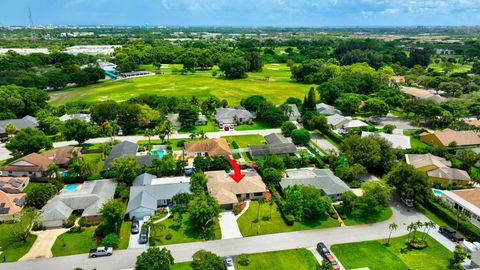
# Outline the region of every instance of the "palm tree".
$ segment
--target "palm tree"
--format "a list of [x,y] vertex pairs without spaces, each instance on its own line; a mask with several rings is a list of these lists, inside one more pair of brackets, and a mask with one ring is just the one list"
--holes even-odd
[[196,132],[192,132],[190,135],[190,139],[195,140],[195,139],[197,136]]
[[148,137],[148,144],[150,147],[151,143],[151,136],[154,136],[154,131],[149,129],[150,128],[146,128],[144,132],[144,136],[147,137]]
[[425,240],[427,235],[428,235],[429,230],[433,228],[436,228],[436,224],[432,221],[428,221],[423,224],[424,229],[424,233],[423,240]]
[[408,234],[407,237],[407,242],[409,241],[410,237],[412,231],[414,226],[415,226],[415,223],[411,222],[413,223],[410,223],[407,227]]
[[393,222],[394,223],[389,224],[389,229],[390,231],[389,236],[387,242],[388,245],[390,242],[391,236],[393,232],[393,231],[398,229],[398,225],[397,224]]
[[268,201],[270,208],[270,213],[269,215],[271,220],[272,216],[272,210],[273,206],[275,203],[275,197],[272,196]]
[[162,231],[167,227],[165,225],[160,222],[155,224],[153,219],[151,219],[147,221],[143,223],[143,226],[148,227],[149,227],[150,231],[150,238],[156,242],[158,241],[161,242],[161,238],[160,235],[157,234]]
[[14,133],[15,135],[16,130],[16,126],[10,122],[6,124],[4,130],[5,128],[5,132],[7,132],[8,136],[8,137],[12,137],[13,135]]
[[198,132],[198,136],[202,139],[206,139],[206,132],[202,130]]
[[163,126],[165,134],[166,134],[167,140],[168,141],[171,134],[173,134],[175,131],[175,126],[169,121],[165,121],[167,122],[164,122]]
[[111,130],[111,143],[113,144],[115,137],[115,135],[118,130],[118,124],[117,120],[115,120],[111,121],[108,125],[110,126]]
[[58,169],[59,169],[57,165],[55,164],[50,164],[48,167],[46,172],[47,172],[48,177],[51,181],[56,180],[59,178],[58,175]]
[[260,208],[263,203],[264,203],[264,199],[262,198],[258,200],[257,216],[256,220],[259,221]]

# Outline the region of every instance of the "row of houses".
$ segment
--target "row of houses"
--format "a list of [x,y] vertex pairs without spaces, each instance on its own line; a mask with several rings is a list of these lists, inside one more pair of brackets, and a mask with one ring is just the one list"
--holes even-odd
[[[185,176],[157,178],[155,175],[147,174],[142,174],[136,178],[130,191],[130,199],[127,209],[127,213],[130,218],[140,219],[146,216],[152,216],[158,208],[167,206],[173,204],[172,199],[176,194],[185,193],[190,193],[190,178]],[[216,198],[220,205],[224,209],[231,209],[237,204],[245,200],[256,200],[264,198],[268,191],[266,186],[261,178],[255,170],[245,170],[241,172],[246,176],[239,182],[234,182],[224,170],[220,171],[209,171],[205,172],[207,180],[207,190],[210,195]],[[334,200],[338,200],[344,192],[350,191],[350,188],[340,179],[333,174],[329,169],[303,168],[287,170],[280,184],[283,189],[296,185],[303,185],[312,186],[321,190],[324,195],[328,196]]]

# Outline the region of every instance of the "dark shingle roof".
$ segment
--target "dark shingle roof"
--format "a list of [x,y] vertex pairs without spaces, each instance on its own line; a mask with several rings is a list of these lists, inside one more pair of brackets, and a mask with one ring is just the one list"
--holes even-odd
[[138,144],[127,141],[118,144],[114,146],[110,152],[110,153],[106,160],[105,159],[104,169],[109,170],[112,163],[115,158],[124,157],[135,157],[138,150]]

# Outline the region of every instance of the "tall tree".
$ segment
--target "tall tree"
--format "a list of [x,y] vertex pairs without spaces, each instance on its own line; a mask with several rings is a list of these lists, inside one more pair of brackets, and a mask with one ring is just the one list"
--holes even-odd
[[136,265],[135,266],[135,270],[170,270],[174,263],[174,259],[169,250],[165,248],[151,247],[145,251],[137,257]]
[[52,143],[50,139],[41,131],[37,129],[31,128],[26,128],[20,130],[15,137],[14,137],[6,144],[6,148],[12,152],[16,156],[22,156],[27,155],[31,153],[37,152],[43,149],[49,149],[52,147]]

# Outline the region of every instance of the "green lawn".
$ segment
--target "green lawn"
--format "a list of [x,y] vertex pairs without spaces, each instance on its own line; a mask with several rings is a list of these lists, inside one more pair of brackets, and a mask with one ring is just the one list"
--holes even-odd
[[174,270],[191,270],[193,269],[191,265],[191,262],[184,262],[180,263],[176,263],[169,269]]
[[[225,99],[232,105],[239,104],[240,100],[249,96],[259,94],[264,96],[270,101],[275,104],[283,103],[289,97],[303,98],[311,85],[302,84],[290,79],[290,73],[284,64],[279,65],[271,65],[264,67],[263,71],[258,73],[249,73],[249,77],[244,79],[232,80],[211,76],[212,71],[199,71],[194,74],[184,75],[175,75],[168,72],[162,75],[151,76],[135,78],[117,81],[111,80],[84,87],[67,88],[66,90],[51,92],[51,104],[58,105],[71,101],[93,101],[112,100],[123,101],[143,93],[158,94],[166,96],[176,96],[180,97],[191,96],[195,96],[201,99],[205,99],[214,96],[220,99]],[[266,81],[265,77],[271,77]]]
[[[429,247],[422,250],[409,250],[402,253],[401,249],[405,247],[405,243],[407,236],[392,238],[388,247],[383,244],[387,241],[385,240],[370,241],[335,245],[330,248],[347,270],[348,269],[367,267],[371,270],[389,270],[418,269],[427,270],[448,269],[449,261],[452,256],[451,252],[429,236],[427,236]],[[418,233],[419,238],[423,236],[423,233]]]
[[[276,204],[273,204],[271,208],[268,202],[261,205],[259,217],[260,221],[258,222],[253,222],[257,219],[258,207],[258,202],[252,201],[251,200],[249,209],[237,220],[240,229],[243,236],[250,236],[285,232],[332,227],[338,227],[339,225],[338,221],[332,218],[328,215],[323,216],[317,220],[309,221],[295,222],[293,226],[288,226],[285,222]],[[269,220],[270,214],[271,212],[271,217]]]
[[309,250],[305,249],[294,249],[290,250],[285,250],[281,251],[251,254],[246,255],[249,259],[250,262],[248,266],[241,266],[236,259],[235,264],[236,269],[240,270],[244,269],[253,270],[263,270],[267,269],[284,270],[289,270],[293,269],[298,270],[308,270],[317,269],[318,263],[315,257]]
[[29,182],[29,183],[25,189],[24,188],[23,192],[28,194],[35,186],[38,186],[47,184],[48,183],[34,182]]
[[11,230],[12,224],[0,224],[0,249],[3,253],[0,256],[0,262],[11,262],[16,261],[22,257],[28,252],[38,236],[30,235],[25,242],[20,241],[11,234]]
[[403,134],[410,137],[411,148],[414,149],[427,149],[432,147],[430,145],[423,142],[417,138],[413,136],[414,130],[405,130],[404,129]]
[[348,217],[344,219],[344,223],[348,226],[353,225],[366,224],[379,222],[384,221],[388,219],[392,216],[392,211],[390,207],[387,207],[381,212],[379,216],[371,220],[366,220],[362,218],[353,216],[352,217]]
[[213,121],[209,121],[208,120],[207,125],[201,126],[193,126],[189,128],[180,128],[182,129],[178,130],[178,133],[191,133],[195,132],[197,133],[202,131],[205,132],[216,132],[220,130],[218,128]]
[[[162,142],[161,140],[157,139],[151,139],[150,143],[153,145],[157,145],[168,144],[172,147],[172,150],[182,150],[184,146],[180,146],[178,145],[181,141],[185,142],[192,141],[192,139],[170,139],[166,142]],[[148,140],[139,140],[137,143],[140,145],[146,145],[148,144]]]
[[97,243],[93,235],[94,235],[95,227],[88,227],[90,228],[85,228],[83,232],[75,233],[65,233],[59,236],[56,240],[51,250],[54,256],[62,256],[71,255],[75,254],[88,253],[90,249],[97,247]]
[[[194,228],[189,220],[189,216],[188,213],[183,215],[183,226],[181,226],[175,222],[173,218],[169,218],[159,223],[157,231],[153,229],[151,231],[151,236],[155,241],[155,245],[166,245],[180,243],[202,241],[206,239],[202,236],[200,232]],[[220,239],[221,235],[220,228],[217,221],[215,224],[213,235],[214,233],[213,239]],[[167,239],[167,234],[171,234],[171,239]]]
[[232,144],[234,140],[236,142],[239,148],[245,148],[250,146],[253,145],[263,144],[264,142],[264,137],[256,134],[257,135],[246,135],[228,136],[221,137],[223,138],[227,140],[227,141],[231,146],[233,148]]
[[254,122],[254,123],[250,125],[248,124],[244,124],[235,126],[234,129],[235,130],[240,130],[238,131],[245,130],[253,130],[266,129],[275,128],[270,126],[262,122]]
[[120,242],[118,248],[119,249],[127,249],[129,244],[130,235],[132,222],[130,221],[123,221],[120,232]]
[[97,175],[99,179],[100,177],[100,171],[103,169],[104,165],[104,161],[102,158],[102,153],[91,153],[87,154],[84,154],[82,155],[85,160],[86,161],[91,165],[94,170],[92,175]]

